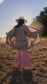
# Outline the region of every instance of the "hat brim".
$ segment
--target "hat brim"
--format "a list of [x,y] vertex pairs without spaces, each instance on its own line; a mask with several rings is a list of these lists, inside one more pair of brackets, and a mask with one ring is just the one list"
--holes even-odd
[[27,20],[23,19],[16,19],[16,23],[17,22],[20,20],[24,20],[24,23],[27,23]]

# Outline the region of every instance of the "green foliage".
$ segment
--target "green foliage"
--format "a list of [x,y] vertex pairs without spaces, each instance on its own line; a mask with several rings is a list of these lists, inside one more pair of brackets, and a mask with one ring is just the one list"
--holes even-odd
[[[44,8],[43,11],[40,12],[39,16],[36,17],[36,19],[39,22],[43,24],[44,27],[42,28],[42,30],[41,30],[42,31],[42,36],[47,36],[47,7]],[[43,31],[42,30],[43,30]]]

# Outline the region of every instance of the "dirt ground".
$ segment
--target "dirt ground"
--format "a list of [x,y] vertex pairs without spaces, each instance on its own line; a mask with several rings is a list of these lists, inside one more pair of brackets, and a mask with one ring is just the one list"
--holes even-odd
[[0,44],[0,84],[47,84],[47,41],[42,41],[41,44],[38,45],[32,49],[29,50],[28,53],[29,51],[29,55],[31,62],[31,66],[27,68],[29,69],[24,70],[24,68],[22,72],[21,73],[19,69],[16,69],[15,65],[14,64],[16,54],[16,50],[13,50],[12,48],[5,44]]

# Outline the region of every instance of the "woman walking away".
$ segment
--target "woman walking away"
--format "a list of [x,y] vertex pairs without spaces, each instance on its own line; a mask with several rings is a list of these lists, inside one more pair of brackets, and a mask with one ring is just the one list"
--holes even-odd
[[[24,19],[24,17],[19,17],[19,19],[16,19],[17,25],[16,26],[15,25],[14,28],[7,33],[6,42],[8,44],[11,45],[11,46],[16,49],[15,67],[16,66],[16,68],[20,68],[21,66],[23,68],[29,67],[30,65],[32,63],[30,62],[29,55],[28,55],[28,50],[32,46],[32,43],[31,44],[30,46],[28,44],[29,43],[29,39],[28,38],[33,38],[36,39],[37,36],[38,30],[34,32],[32,32],[29,30],[29,27],[24,24],[27,23],[27,20]],[[15,40],[15,43],[14,42],[12,42],[12,38],[15,37],[14,41]],[[27,37],[29,37],[27,38]],[[34,40],[35,41],[35,40]],[[31,42],[32,42],[32,41]],[[34,43],[34,42],[33,42]]]

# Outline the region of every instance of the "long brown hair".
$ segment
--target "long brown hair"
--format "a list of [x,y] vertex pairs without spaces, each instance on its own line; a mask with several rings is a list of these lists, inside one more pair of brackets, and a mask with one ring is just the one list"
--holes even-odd
[[24,20],[20,19],[18,22],[18,24],[14,27],[18,27],[17,28],[24,24]]

